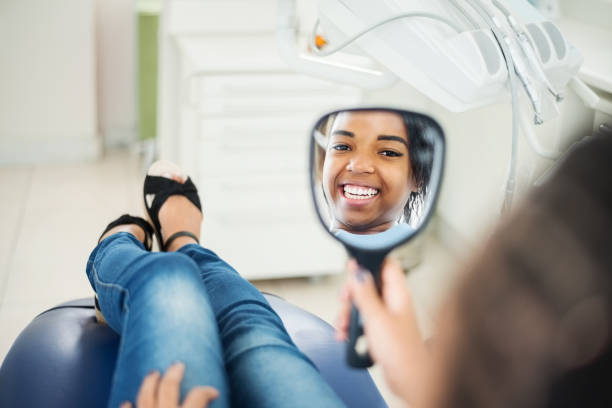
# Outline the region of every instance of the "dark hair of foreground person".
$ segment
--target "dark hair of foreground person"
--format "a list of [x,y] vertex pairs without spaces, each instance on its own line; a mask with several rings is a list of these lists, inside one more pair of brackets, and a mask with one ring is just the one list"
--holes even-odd
[[612,407],[612,261],[612,137],[593,136],[585,140],[568,156],[545,184],[535,188],[512,215],[508,217],[467,265],[466,275],[452,297],[448,309],[453,327],[445,329],[447,336],[440,336],[445,356],[445,368],[442,372],[438,407]]

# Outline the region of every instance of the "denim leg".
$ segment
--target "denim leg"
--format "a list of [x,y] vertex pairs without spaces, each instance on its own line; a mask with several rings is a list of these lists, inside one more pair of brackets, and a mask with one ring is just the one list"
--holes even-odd
[[87,275],[98,296],[101,309],[111,328],[121,335],[121,339],[109,404],[113,408],[128,400],[134,402],[143,377],[155,369],[163,373],[173,362],[182,361],[186,367],[181,387],[181,399],[195,385],[209,385],[219,389],[220,397],[212,403],[211,407],[229,407],[228,385],[216,321],[196,264],[187,256],[177,253],[149,253],[132,234],[120,232],[105,239],[93,250],[87,265]]
[[209,297],[210,303],[218,323],[228,378],[232,395],[232,406],[239,407],[251,406],[256,407],[335,407],[344,406],[342,402],[324,379],[310,360],[297,349],[286,331],[282,322],[259,291],[213,252],[195,244],[190,244],[182,247],[178,252],[188,255],[197,264]]

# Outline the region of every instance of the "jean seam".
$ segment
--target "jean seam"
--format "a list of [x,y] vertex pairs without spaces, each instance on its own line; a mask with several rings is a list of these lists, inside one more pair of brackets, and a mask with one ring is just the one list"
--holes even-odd
[[282,349],[286,351],[296,352],[300,356],[301,360],[312,366],[317,372],[320,372],[318,367],[300,350],[296,346],[285,343],[281,344],[268,344],[260,345],[243,350],[227,359],[224,355],[225,363],[226,367],[245,354],[250,352],[256,349],[273,348],[278,348]]
[[[118,378],[117,373],[117,365],[119,362],[119,356],[123,355],[124,343],[120,338],[119,346],[117,354],[117,359],[115,363],[115,368],[113,372],[113,377],[111,387],[110,389],[112,394],[112,391],[117,389],[117,382]],[[129,308],[126,308],[125,315],[124,324],[122,328],[122,334],[124,331],[125,325],[127,324],[129,315]],[[111,398],[111,394],[109,394],[109,406],[111,402],[110,396]],[[121,334],[120,337],[122,337]]]
[[[128,289],[125,288],[120,285],[112,283],[108,283],[101,280],[94,263],[92,265],[94,280],[98,286],[98,284],[113,290],[118,290],[120,293],[125,294],[125,301],[121,307],[122,310],[125,314],[123,327],[128,322],[129,314],[129,309],[128,302],[130,294]],[[115,368],[111,386],[110,390],[115,390],[117,383],[116,366]],[[118,356],[122,355],[124,346],[124,342],[120,339],[117,355]],[[122,326],[122,332],[120,335],[121,338],[124,331]],[[109,399],[109,405],[111,402],[110,397]],[[116,364],[119,362],[117,359]]]
[[222,320],[225,316],[224,315],[239,306],[251,304],[261,306],[269,312],[271,312],[273,316],[280,321],[282,326],[284,330],[286,330],[282,324],[282,321],[274,309],[266,302],[264,297],[264,303],[260,300],[256,299],[247,299],[236,302],[231,304],[220,310],[217,314],[218,320]]
[[122,311],[129,312],[129,306],[127,305],[130,295],[129,290],[117,284],[104,282],[100,278],[95,265],[92,265],[94,276],[94,280],[96,283],[108,288],[118,290],[120,292],[125,294],[125,301],[122,306]]

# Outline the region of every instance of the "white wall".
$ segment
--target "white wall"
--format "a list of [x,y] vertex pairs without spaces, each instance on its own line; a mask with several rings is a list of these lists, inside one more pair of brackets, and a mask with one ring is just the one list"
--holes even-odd
[[92,1],[80,0],[56,0],[52,2],[32,0],[1,0],[0,5],[0,163],[46,161],[93,158],[100,152],[96,124],[95,61],[94,46],[94,10]]
[[[500,211],[504,196],[511,151],[512,119],[511,107],[509,103],[498,104],[459,114],[451,114],[439,107],[432,109],[431,114],[439,120],[446,131],[448,144],[447,163],[444,184],[438,208],[441,219],[471,245],[479,242],[491,225],[500,219]],[[561,114],[558,118],[534,128],[536,136],[543,146],[551,150],[565,151],[570,144],[591,133],[594,112],[587,108],[568,88],[565,100],[560,104]],[[536,155],[520,132],[516,177],[516,185],[513,207],[519,206],[525,194],[540,175],[555,162]],[[528,106],[524,100],[523,105]]]
[[559,0],[559,4],[562,15],[568,15],[580,21],[590,24],[601,26],[612,30],[612,0],[584,0],[580,1],[572,0]]
[[99,128],[106,146],[112,146],[128,144],[137,138],[138,121],[137,102],[137,23],[134,1],[118,0],[95,0],[95,9],[97,61],[97,91]]

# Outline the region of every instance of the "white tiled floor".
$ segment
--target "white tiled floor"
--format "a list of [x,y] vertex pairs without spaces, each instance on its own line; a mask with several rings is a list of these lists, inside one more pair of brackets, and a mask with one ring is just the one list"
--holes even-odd
[[[124,152],[114,152],[93,163],[42,165],[0,168],[0,180],[3,196],[0,206],[0,223],[3,227],[0,244],[0,362],[4,358],[14,340],[23,328],[39,313],[50,307],[69,300],[93,295],[84,272],[87,257],[107,223],[122,213],[142,214],[141,197],[142,170],[138,156]],[[313,279],[290,279],[254,282],[260,290],[276,294],[332,323],[336,315],[338,289],[343,279],[341,274]],[[448,262],[437,256],[438,262],[422,267],[423,271],[412,275],[410,284],[426,288],[432,280],[444,280],[447,275],[441,274]],[[372,372],[374,378],[390,406],[400,406],[385,386],[380,372],[376,368]],[[421,290],[421,299],[429,311],[437,300],[431,291]]]

